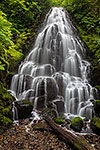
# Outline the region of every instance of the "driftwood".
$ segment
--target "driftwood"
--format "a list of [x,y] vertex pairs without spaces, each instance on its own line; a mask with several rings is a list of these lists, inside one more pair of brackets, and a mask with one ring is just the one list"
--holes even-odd
[[81,150],[95,150],[94,146],[93,148],[90,144],[88,144],[86,140],[80,137],[75,134],[74,134],[69,131],[64,129],[53,121],[50,117],[46,116],[45,115],[45,119],[47,122],[56,133],[66,142],[75,147],[74,148],[74,149]]

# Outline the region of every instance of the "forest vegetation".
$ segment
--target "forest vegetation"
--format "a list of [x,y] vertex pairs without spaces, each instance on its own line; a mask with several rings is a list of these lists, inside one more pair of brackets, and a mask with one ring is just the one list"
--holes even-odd
[[97,87],[100,92],[100,6],[100,1],[98,0],[43,0],[1,0],[0,3],[0,128],[2,125],[4,129],[10,124],[12,123],[12,113],[11,113],[13,97],[12,99],[11,95],[7,91],[10,87],[11,78],[16,71],[17,67],[29,52],[29,50],[31,50],[33,42],[34,42],[37,35],[38,30],[40,29],[46,14],[50,9],[51,7],[55,6],[59,7],[63,7],[68,10],[71,16],[74,21],[74,23],[79,31],[82,38],[87,47],[88,51],[87,53],[89,57],[87,58],[91,63],[91,84],[96,87]]

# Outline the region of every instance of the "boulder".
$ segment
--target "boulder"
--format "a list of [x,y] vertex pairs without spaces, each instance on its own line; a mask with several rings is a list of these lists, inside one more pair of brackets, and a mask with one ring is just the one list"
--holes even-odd
[[72,119],[71,123],[71,127],[74,131],[79,132],[82,130],[83,124],[83,120],[79,117],[74,117],[76,118]]
[[18,115],[18,119],[23,119],[27,118],[31,116],[31,113],[33,109],[33,104],[30,102],[26,100],[19,100],[21,101],[17,101],[14,103],[16,108],[17,108]]

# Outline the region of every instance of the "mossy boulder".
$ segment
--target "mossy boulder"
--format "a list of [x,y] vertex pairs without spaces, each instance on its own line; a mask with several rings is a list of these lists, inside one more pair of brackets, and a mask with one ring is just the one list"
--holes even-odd
[[79,132],[82,130],[83,124],[83,120],[79,117],[74,117],[76,118],[72,119],[71,123],[71,127],[74,131]]
[[90,126],[94,133],[99,134],[100,134],[100,118],[95,117],[91,119]]
[[31,116],[31,113],[33,109],[33,104],[30,102],[26,100],[19,100],[21,101],[16,101],[15,104],[16,109],[17,107],[18,115],[18,119],[23,119],[27,118]]
[[94,105],[95,115],[98,117],[100,117],[100,100],[96,100],[94,103]]

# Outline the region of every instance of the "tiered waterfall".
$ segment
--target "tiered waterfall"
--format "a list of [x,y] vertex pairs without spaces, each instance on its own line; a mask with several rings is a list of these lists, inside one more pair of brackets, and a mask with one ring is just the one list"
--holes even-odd
[[85,59],[86,51],[83,44],[78,35],[76,29],[73,25],[69,17],[68,13],[63,8],[59,8],[53,7],[49,12],[46,17],[45,22],[46,22],[44,27],[37,37],[33,50],[29,54],[24,61],[19,67],[18,74],[14,75],[12,79],[11,88],[12,93],[16,97],[16,101],[21,101],[19,100],[26,99],[34,104],[34,110],[40,110],[44,108],[48,107],[48,103],[52,103],[53,107],[56,107],[58,112],[60,113],[71,114],[89,118],[90,119],[92,116],[92,102],[91,102],[94,98],[94,89],[88,82],[88,77],[89,63]]

